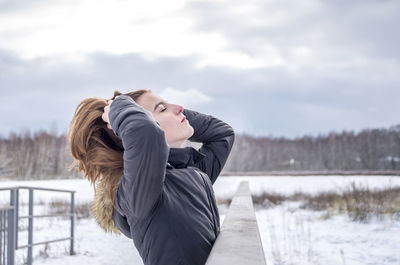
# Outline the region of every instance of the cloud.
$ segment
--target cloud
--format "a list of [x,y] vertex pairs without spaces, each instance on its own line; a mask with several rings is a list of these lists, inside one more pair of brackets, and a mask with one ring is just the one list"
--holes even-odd
[[18,12],[12,12],[4,14],[0,17],[0,38],[5,40],[0,42],[0,48],[16,52],[26,59],[32,59],[40,57],[57,56],[74,53],[81,53],[102,52],[111,54],[144,53],[149,58],[168,56],[183,56],[193,54],[204,56],[222,49],[226,45],[224,40],[217,32],[203,33],[191,30],[191,18],[180,11],[184,5],[185,1],[177,0],[172,0],[164,4],[158,1],[123,1],[107,0],[101,1],[83,0],[72,4],[64,2],[49,1],[40,8],[23,9]]
[[208,56],[201,59],[197,62],[196,66],[199,68],[203,68],[212,66],[213,67],[218,66],[216,67],[221,67],[237,69],[254,69],[286,64],[283,60],[277,56],[271,60],[266,61],[261,59],[253,58],[246,54],[234,51],[231,52],[219,51],[212,55]]
[[398,31],[400,5],[398,1],[374,1],[260,0],[238,1],[232,0],[170,1],[156,5],[153,1],[119,1],[67,0],[59,1],[42,0],[37,1],[14,1],[0,2],[0,86],[2,98],[0,113],[5,113],[0,124],[0,133],[26,126],[33,129],[48,126],[55,120],[62,131],[66,128],[75,107],[83,98],[94,96],[109,98],[115,89],[124,92],[141,88],[147,88],[185,106],[213,115],[227,121],[238,131],[261,135],[269,134],[290,136],[344,129],[360,129],[373,126],[388,126],[399,123],[400,106],[397,101],[400,96],[400,35]]
[[232,125],[236,131],[259,135],[293,136],[345,129],[360,129],[373,126],[389,126],[398,123],[399,103],[400,94],[398,79],[391,78],[383,82],[372,82],[361,80],[356,77],[343,79],[308,76],[293,76],[281,71],[256,69],[241,71],[235,69],[218,67],[200,69],[195,66],[196,58],[160,58],[151,62],[136,54],[115,55],[100,53],[85,55],[83,63],[68,60],[62,61],[51,57],[26,61],[0,50],[0,86],[2,98],[0,113],[4,113],[0,127],[0,133],[7,133],[12,130],[47,128],[55,121],[61,132],[65,131],[77,104],[86,97],[111,97],[115,89],[125,92],[142,88],[150,89],[164,97],[171,102],[181,104],[185,107],[216,116]]
[[191,108],[200,106],[208,103],[214,100],[209,96],[196,89],[193,88],[185,90],[180,90],[169,87],[160,92],[160,96],[162,97],[166,100],[171,103],[180,104],[184,106],[185,107]]
[[232,51],[237,51],[264,63],[264,67],[272,67],[292,75],[302,75],[309,74],[340,77],[346,77],[351,74],[363,75],[363,78],[368,78],[372,72],[379,72],[380,67],[399,69],[400,55],[399,51],[400,39],[397,28],[392,25],[400,24],[400,17],[396,15],[400,10],[400,4],[396,1],[353,1],[349,3],[342,1],[327,1],[305,0],[300,1],[286,0],[255,0],[251,1],[198,1],[190,2],[186,8],[194,18],[196,30],[202,32],[219,32],[228,44],[225,49]]
[[[25,10],[31,10],[38,7],[42,6],[50,1],[48,0],[37,0],[33,1],[29,0],[20,0],[14,1],[4,0],[0,0],[0,12],[2,15],[11,13],[15,12],[19,12]],[[66,0],[71,2],[74,0]],[[59,0],[58,3],[62,2]]]
[[360,66],[370,67],[376,63],[389,65],[388,60],[398,68],[400,37],[395,26],[400,23],[400,19],[397,15],[400,7],[397,1],[353,1],[349,3],[341,1],[293,0],[211,1],[192,1],[174,0],[164,4],[153,1],[117,1],[113,0],[51,1],[42,0],[37,1],[8,1],[0,5],[4,11],[0,19],[0,48],[14,52],[28,59],[52,56],[66,56],[73,57],[77,54],[98,52],[119,55],[134,53],[141,53],[148,61],[163,57],[194,57],[197,68],[221,67],[241,70],[271,68],[297,75],[308,73],[339,76],[348,74],[348,69],[353,70]]

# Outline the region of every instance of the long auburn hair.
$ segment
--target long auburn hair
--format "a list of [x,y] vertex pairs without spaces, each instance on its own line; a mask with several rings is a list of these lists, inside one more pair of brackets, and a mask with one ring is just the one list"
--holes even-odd
[[[96,191],[97,185],[102,185],[109,193],[110,197],[114,205],[116,189],[121,179],[123,172],[123,152],[124,150],[121,139],[115,135],[113,131],[107,128],[107,124],[101,118],[108,100],[99,98],[87,98],[78,104],[70,124],[68,135],[69,144],[71,153],[74,159],[71,168],[77,166],[79,171],[83,172],[83,177],[88,179]],[[129,96],[136,101],[140,96],[152,90],[142,89],[127,93],[122,93],[116,90],[111,100],[120,95],[125,95]]]

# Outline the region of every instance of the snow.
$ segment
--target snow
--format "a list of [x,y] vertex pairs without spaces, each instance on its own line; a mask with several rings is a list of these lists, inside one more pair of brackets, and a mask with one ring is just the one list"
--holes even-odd
[[393,186],[400,186],[400,177],[394,176],[277,176],[249,177],[239,176],[229,177],[225,176],[220,178],[215,182],[214,187],[215,193],[217,197],[232,197],[238,186],[241,181],[249,181],[250,189],[253,194],[259,194],[264,191],[273,192],[289,195],[298,191],[313,194],[321,192],[340,190],[350,186],[351,182],[367,187],[381,189]]
[[[338,215],[326,220],[320,217],[324,213],[299,209],[297,202],[286,202],[275,207],[267,209],[256,207],[256,216],[266,258],[268,264],[356,264],[400,264],[400,255],[398,249],[400,242],[400,221],[388,218],[381,220],[373,220],[368,223],[351,222],[346,215]],[[131,240],[121,235],[108,234],[99,228],[93,219],[81,219],[75,221],[75,250],[77,254],[69,257],[69,241],[48,244],[46,251],[44,245],[33,247],[34,264],[56,265],[77,264],[143,264],[140,256]],[[375,189],[380,189],[392,186],[400,186],[400,177],[390,176],[284,176],[247,177],[243,176],[227,177],[219,177],[214,185],[215,195],[219,198],[231,197],[242,180],[248,181],[253,195],[265,191],[289,194],[299,191],[314,194],[318,192],[343,189],[347,187],[353,182]],[[76,203],[89,202],[93,197],[93,189],[87,180],[77,179],[68,180],[0,181],[0,187],[7,187],[21,185],[76,190]],[[59,238],[69,236],[70,226],[69,219],[58,218],[40,218],[34,220],[34,242]],[[53,192],[35,191],[35,201],[49,202],[56,199],[69,200],[70,196]],[[19,245],[26,244],[27,236],[26,226],[27,220],[22,220],[19,226],[25,230],[19,233]],[[26,256],[27,249],[21,249],[16,252],[17,264],[22,264]],[[227,209],[227,205],[219,205],[221,224],[223,223]],[[0,199],[3,203],[8,200],[9,194],[5,191],[0,191]],[[35,205],[35,214],[46,211],[45,205]],[[27,191],[21,195],[21,202],[27,202]],[[20,209],[26,212],[26,206]]]
[[359,265],[374,264],[400,264],[400,253],[398,249],[400,242],[400,222],[388,218],[384,220],[374,220],[368,223],[351,222],[346,215],[338,215],[326,220],[321,219],[322,213],[300,210],[294,202],[281,204],[273,208],[255,211],[266,259],[268,264],[294,264],[298,265],[309,264],[322,264],[326,265],[349,264]]
[[45,264],[70,265],[83,264],[87,265],[94,264],[98,265],[123,264],[143,264],[142,260],[132,241],[124,236],[117,235],[113,234],[105,233],[99,228],[93,219],[83,219],[79,221],[78,220],[75,232],[76,237],[75,244],[75,250],[78,254],[77,255],[69,256],[69,242],[63,244],[68,247],[64,249],[64,253],[57,253],[49,258],[40,257],[35,260],[34,264]]

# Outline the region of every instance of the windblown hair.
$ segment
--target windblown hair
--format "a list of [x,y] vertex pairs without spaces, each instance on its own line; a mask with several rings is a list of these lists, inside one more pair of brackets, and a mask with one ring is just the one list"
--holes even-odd
[[[103,121],[102,116],[104,112],[104,108],[107,104],[107,100],[99,98],[87,98],[78,105],[69,127],[68,138],[70,146],[70,150],[74,160],[71,167],[77,166],[79,171],[83,172],[85,178],[87,178],[96,190],[97,185],[102,185],[102,188],[108,191],[110,198],[114,204],[116,189],[120,182],[123,172],[123,153],[124,149],[121,140],[111,129],[107,128],[107,124]],[[143,89],[124,94],[116,90],[111,100],[120,95],[125,95],[129,96],[135,101],[144,94],[152,91]]]

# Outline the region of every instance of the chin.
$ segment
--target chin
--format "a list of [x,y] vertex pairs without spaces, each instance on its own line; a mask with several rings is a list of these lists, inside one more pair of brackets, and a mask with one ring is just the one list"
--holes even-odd
[[194,134],[194,130],[192,126],[188,125],[190,126],[189,135],[187,138],[189,138]]

